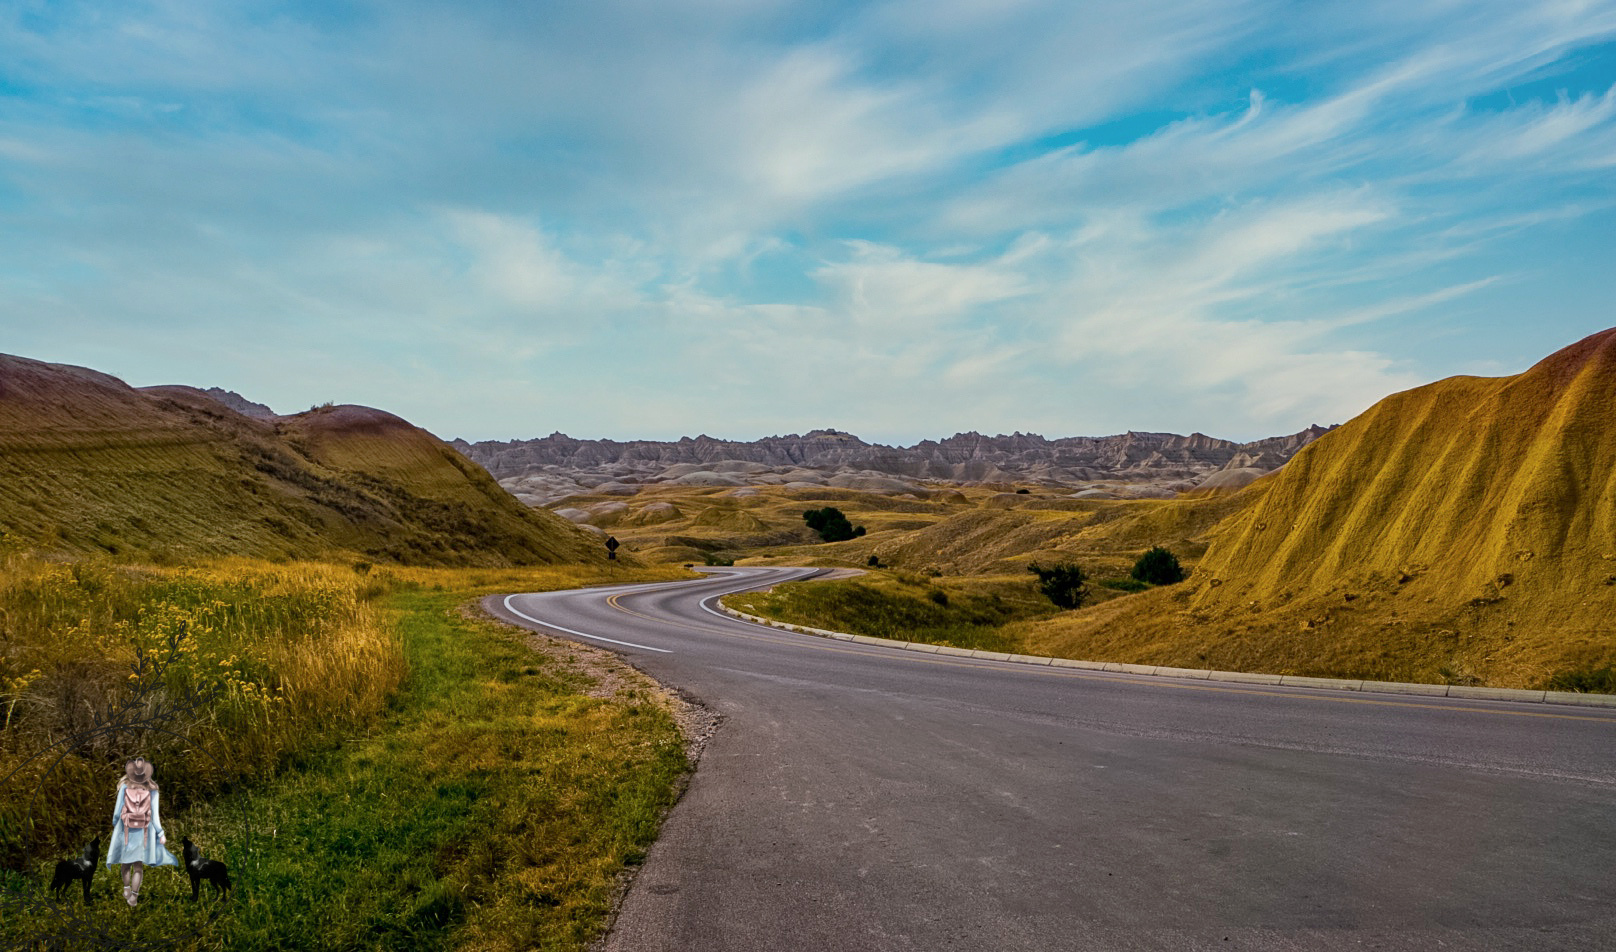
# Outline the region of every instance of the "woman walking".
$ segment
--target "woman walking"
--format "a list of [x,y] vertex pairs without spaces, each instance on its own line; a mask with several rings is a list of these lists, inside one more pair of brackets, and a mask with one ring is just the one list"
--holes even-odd
[[152,766],[144,757],[138,757],[126,763],[126,774],[119,784],[114,816],[114,827],[106,862],[108,868],[118,863],[123,866],[124,898],[131,907],[136,906],[145,866],[178,866],[177,860],[165,847],[166,838],[162,828],[158,806],[158,786],[154,780]]

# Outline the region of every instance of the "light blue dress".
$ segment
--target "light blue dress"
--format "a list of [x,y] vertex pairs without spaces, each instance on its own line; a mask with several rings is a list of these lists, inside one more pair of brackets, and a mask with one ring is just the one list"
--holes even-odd
[[145,830],[126,831],[122,819],[124,803],[125,784],[120,782],[113,819],[114,827],[106,861],[108,867],[128,863],[140,862],[148,866],[179,866],[178,861],[159,841],[164,835],[159,812],[159,790],[151,791],[151,822]]

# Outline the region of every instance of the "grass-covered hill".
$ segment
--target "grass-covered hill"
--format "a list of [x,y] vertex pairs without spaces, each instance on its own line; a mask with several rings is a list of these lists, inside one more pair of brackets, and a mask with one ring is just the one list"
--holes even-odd
[[[745,487],[650,487],[630,498],[601,493],[569,496],[554,507],[555,513],[610,533],[647,562],[745,561],[863,568],[873,556],[878,564],[918,574],[939,573],[954,577],[1021,577],[1031,587],[1028,562],[1080,561],[1097,578],[1125,575],[1140,552],[1163,544],[1191,563],[1205,551],[1208,530],[1261,492],[1249,494],[1209,490],[1176,499],[1075,498],[1063,491],[1038,486],[1021,493],[971,487],[942,486],[916,494],[827,488]],[[805,510],[834,506],[867,534],[850,540],[825,544],[803,521]]]
[[1305,448],[1282,469],[1238,495],[1250,500],[1216,528],[1189,584],[1111,602],[1039,625],[1026,634],[1033,649],[1112,660],[1535,688],[1616,664],[1616,453],[1616,332],[1613,328],[1559,351],[1518,376],[1498,378],[1456,377],[1392,396]]
[[283,418],[248,417],[208,393],[188,387],[135,388],[94,370],[0,355],[0,543],[65,552],[104,552],[124,557],[169,560],[205,554],[303,558],[350,554],[409,564],[495,565],[598,561],[605,557],[599,538],[550,513],[522,506],[483,471],[436,438],[392,414],[358,406],[330,406]]

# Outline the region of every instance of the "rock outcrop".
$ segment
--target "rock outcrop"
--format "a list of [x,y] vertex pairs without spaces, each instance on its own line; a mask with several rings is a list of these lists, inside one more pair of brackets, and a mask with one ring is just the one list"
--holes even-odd
[[1270,472],[1329,428],[1314,426],[1295,434],[1241,444],[1208,436],[1134,432],[1105,437],[1072,437],[1051,440],[1036,434],[987,435],[971,432],[903,448],[869,443],[851,434],[828,429],[739,443],[702,436],[667,442],[645,441],[580,440],[558,433],[540,439],[504,442],[452,442],[459,451],[488,469],[508,489],[533,506],[578,494],[631,494],[646,485],[718,486],[779,485],[794,488],[859,488],[882,492],[916,492],[942,484],[967,485],[1037,484],[1083,491],[1096,482],[1120,482],[1149,495],[1171,494],[1226,468]]

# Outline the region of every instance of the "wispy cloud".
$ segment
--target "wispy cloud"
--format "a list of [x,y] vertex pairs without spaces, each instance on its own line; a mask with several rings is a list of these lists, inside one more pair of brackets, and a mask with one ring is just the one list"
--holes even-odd
[[[1065,433],[1134,427],[1257,436],[1345,418],[1391,390],[1477,365],[1516,366],[1608,321],[1609,277],[1576,262],[1616,251],[1616,3],[1315,3],[1305,11],[1269,0],[1184,0],[1159,4],[892,0],[871,4],[697,2],[217,4],[176,0],[85,2],[0,9],[0,325],[12,350],[93,364],[142,382],[222,383],[289,407],[336,397],[389,406],[447,434],[517,436],[563,428],[585,435],[667,435],[700,429],[740,436],[827,424],[902,440],[969,428]],[[1529,322],[1514,318],[1524,300],[1543,310]]]

